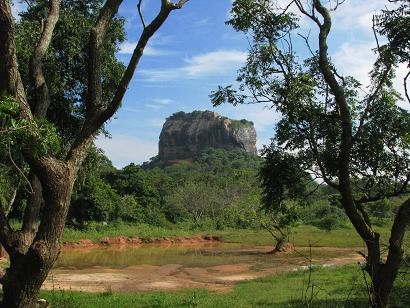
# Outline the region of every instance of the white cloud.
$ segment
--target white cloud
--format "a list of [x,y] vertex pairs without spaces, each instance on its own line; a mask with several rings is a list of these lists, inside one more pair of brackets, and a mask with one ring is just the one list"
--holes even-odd
[[155,110],[159,110],[161,107],[161,106],[154,104],[144,104],[144,106]]
[[154,101],[154,102],[162,105],[166,105],[170,104],[174,102],[174,100],[167,98],[156,98],[152,100]]
[[358,80],[365,86],[369,85],[370,83],[369,73],[372,68],[374,61],[376,60],[376,56],[372,50],[375,46],[373,42],[366,42],[349,42],[343,43],[332,57],[339,72],[345,76],[353,76]]
[[247,54],[248,53],[236,50],[219,50],[195,56],[185,59],[185,65],[181,67],[159,70],[153,69],[141,70],[140,73],[144,76],[147,81],[169,81],[177,78],[193,79],[206,76],[225,75],[235,70],[246,61]]
[[354,1],[346,1],[338,7],[336,11],[333,11],[334,27],[342,29],[346,29],[359,28],[371,30],[372,22],[372,18],[374,14],[378,13],[382,9],[386,7],[386,0],[374,0],[370,1],[360,0],[356,0]]
[[124,135],[119,135],[113,134],[111,139],[108,139],[103,136],[98,137],[96,141],[96,145],[101,148],[113,163],[114,167],[121,168],[132,162],[139,163],[146,161],[148,161],[150,157],[157,155],[158,151],[158,147],[157,143],[136,138],[136,137]]
[[[166,56],[174,54],[177,52],[156,48],[149,45],[145,47],[144,52],[144,56]],[[127,41],[123,43],[122,43],[120,47],[119,53],[122,54],[133,54],[135,48],[137,44],[137,42],[131,42]]]
[[[155,36],[151,38],[148,44],[144,50],[144,56],[165,56],[177,54],[177,52],[160,48],[158,47],[169,45],[175,40],[173,36],[167,35],[156,34]],[[120,47],[119,54],[132,54],[138,42],[136,41],[127,41],[122,43]]]
[[[406,100],[405,95],[404,83],[404,79],[409,69],[405,63],[403,63],[398,66],[396,70],[396,77],[393,82],[393,85],[396,90],[402,95],[403,99],[398,105],[403,108],[407,110],[410,110],[410,106],[408,101]],[[410,80],[407,80],[407,88],[410,89]]]
[[167,98],[154,98],[152,101],[152,103],[148,103],[144,104],[144,106],[155,110],[158,110],[165,106],[170,104],[174,102],[174,100]]

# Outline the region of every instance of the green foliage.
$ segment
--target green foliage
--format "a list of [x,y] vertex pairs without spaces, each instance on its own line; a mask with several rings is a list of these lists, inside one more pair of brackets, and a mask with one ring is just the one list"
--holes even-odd
[[[68,147],[75,137],[81,127],[85,112],[85,105],[87,90],[87,80],[88,58],[88,43],[90,30],[94,25],[100,9],[104,1],[100,0],[91,1],[73,0],[63,0],[61,4],[59,18],[54,31],[53,39],[43,62],[45,76],[52,101],[47,113],[47,119],[55,125],[56,129],[62,140],[64,148]],[[41,21],[37,17],[42,14],[47,15],[49,5],[47,1],[34,1],[27,11],[21,14],[21,18],[16,23],[16,44],[18,61],[22,79],[26,89],[31,89],[31,79],[29,65],[33,47],[38,40],[41,28]],[[124,70],[124,66],[115,56],[119,48],[119,44],[125,40],[124,19],[116,16],[104,42],[102,57],[103,103],[107,103],[113,95],[117,84]],[[33,98],[33,94],[28,90],[28,96],[29,102]]]
[[347,220],[347,216],[341,208],[325,203],[323,204],[315,204],[303,209],[302,219],[305,224],[313,225],[322,230],[329,231],[337,229],[346,226]]
[[235,130],[237,130],[243,128],[251,127],[253,126],[253,122],[249,121],[245,120],[247,119],[244,119],[240,120],[232,120],[230,124],[229,123],[229,127]]
[[[390,65],[394,65],[400,63],[410,63],[410,5],[408,1],[404,0],[393,0],[389,2],[393,2],[397,4],[390,9],[385,8],[381,13],[375,15],[374,24],[375,33],[382,36],[386,42],[378,47],[379,55],[371,75],[373,79],[377,82],[383,74],[383,70]],[[409,94],[407,89],[406,93],[407,97]]]
[[393,214],[393,206],[391,201],[386,198],[370,203],[367,205],[369,214],[377,220],[375,222],[379,225],[383,225],[384,221],[392,218]]
[[133,195],[123,195],[125,196],[121,196],[119,201],[116,206],[116,211],[115,216],[119,219],[125,222],[129,222],[140,223],[144,222],[144,217],[143,208],[139,205],[137,200],[136,199]]
[[109,221],[117,218],[113,215],[117,212],[116,207],[119,201],[119,197],[116,192],[112,189],[110,185],[97,176],[92,175],[87,178],[87,183],[83,185],[78,189],[77,189],[73,195],[73,199],[71,204],[69,217],[80,223],[91,220],[100,221]]
[[[363,197],[374,199],[406,192],[408,179],[407,173],[410,162],[409,124],[410,113],[397,106],[400,97],[392,87],[392,75],[387,75],[387,79],[380,86],[380,90],[374,96],[364,95],[358,91],[360,83],[352,77],[348,76],[341,78],[331,63],[330,68],[342,89],[347,105],[349,119],[342,119],[340,109],[319,67],[319,50],[312,49],[308,58],[295,54],[291,43],[297,33],[298,22],[293,14],[281,7],[277,1],[235,0],[232,5],[231,18],[228,23],[237,31],[245,33],[251,45],[246,63],[237,76],[238,87],[231,85],[220,87],[210,95],[213,104],[230,103],[234,105],[241,103],[270,103],[281,115],[281,119],[276,126],[275,135],[270,146],[265,148],[265,159],[260,172],[263,206],[280,214],[286,213],[287,209],[280,206],[287,200],[298,200],[312,181],[311,176],[334,187],[338,187],[342,159],[349,160],[349,171],[353,184],[353,196],[358,200]],[[379,18],[380,33],[394,39],[395,34],[399,37],[408,36],[406,30],[394,33],[394,26],[407,22],[408,5],[401,1],[396,2],[403,3],[398,11],[390,12],[384,11]],[[341,214],[337,207],[320,206],[314,209],[324,217],[318,217],[314,224],[329,229],[335,227]],[[348,121],[352,126],[351,150],[348,154],[340,152],[343,136],[346,145],[346,134],[342,135],[342,128]],[[408,40],[399,41],[397,46],[387,46],[392,50],[404,52],[408,49]],[[378,86],[377,81],[373,79],[373,89]],[[408,25],[402,25],[405,30]]]
[[93,148],[86,158],[76,182],[69,215],[71,224],[79,223],[83,225],[89,220],[105,221],[107,222],[119,220],[136,223],[143,223],[159,226],[166,226],[170,224],[185,223],[191,228],[202,228],[206,226],[212,229],[223,229],[231,227],[240,227],[244,228],[258,226],[255,221],[256,210],[259,206],[259,191],[257,177],[257,169],[260,164],[260,158],[242,151],[228,151],[220,149],[207,149],[192,162],[184,162],[161,168],[143,164],[143,167],[133,164],[128,165],[121,170],[115,169],[100,150]]
[[[30,157],[53,156],[59,158],[64,157],[83,124],[87,89],[87,82],[88,54],[89,34],[104,1],[63,0],[61,4],[59,19],[56,25],[52,40],[42,64],[51,100],[51,104],[44,118],[24,119],[20,117],[19,107],[13,99],[1,93],[0,102],[0,173],[3,181],[9,184],[0,186],[1,194],[10,202],[10,197],[16,189],[17,195],[11,214],[20,218],[30,190],[27,179],[29,171],[25,153],[30,153]],[[15,22],[15,41],[20,73],[29,103],[35,103],[30,70],[30,59],[49,9],[49,3],[45,1],[32,1],[27,9]],[[94,175],[90,175],[90,181],[87,188],[83,187],[83,192],[78,191],[72,212],[80,212],[84,214],[77,216],[78,221],[92,218],[103,219],[111,218],[116,196],[111,190]],[[115,18],[104,43],[102,57],[103,103],[107,103],[112,97],[124,68],[123,64],[115,58],[121,42],[125,40],[124,23],[123,18]],[[83,204],[90,204],[91,209],[87,209],[85,205],[77,208],[81,198]],[[78,184],[85,178],[80,174]],[[36,106],[29,106],[34,110]]]
[[1,134],[2,138],[0,142],[2,148],[7,148],[14,147],[13,151],[19,150],[22,151],[30,151],[33,155],[38,157],[46,155],[55,154],[60,150],[60,139],[53,124],[44,119],[39,119],[29,120],[20,118],[19,106],[12,97],[2,96],[0,99],[0,110]]
[[279,209],[284,201],[290,199],[297,199],[303,196],[309,177],[300,167],[297,157],[283,151],[279,148],[272,144],[270,147],[265,147],[262,153],[264,156],[264,160],[260,170],[259,175],[261,182],[261,186],[263,190],[263,194],[262,201],[265,208],[273,210]]

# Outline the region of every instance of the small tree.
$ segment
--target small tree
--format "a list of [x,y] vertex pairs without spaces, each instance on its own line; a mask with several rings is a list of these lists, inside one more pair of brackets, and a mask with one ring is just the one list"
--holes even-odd
[[[277,1],[236,0],[233,5],[231,19],[228,23],[236,30],[246,33],[252,43],[246,65],[240,71],[237,79],[241,84],[238,91],[231,86],[221,87],[211,95],[215,106],[225,102],[236,104],[248,101],[270,104],[283,115],[276,128],[275,143],[280,146],[279,150],[287,154],[300,170],[313,175],[338,192],[341,204],[354,227],[367,246],[366,264],[365,268],[372,280],[371,303],[375,308],[388,306],[389,297],[403,257],[403,238],[410,222],[410,198],[399,207],[392,226],[387,257],[383,257],[380,245],[380,234],[374,230],[366,208],[368,203],[387,197],[406,193],[409,179],[408,167],[410,163],[409,150],[410,117],[407,111],[397,107],[396,102],[400,97],[391,86],[394,64],[408,60],[408,40],[402,41],[399,37],[408,37],[409,29],[408,15],[409,5],[407,1],[392,1],[403,3],[398,13],[401,26],[408,30],[397,32],[393,30],[397,19],[392,15],[385,15],[378,25],[382,28],[386,26],[387,36],[392,39],[385,47],[379,45],[380,57],[372,72],[372,85],[368,94],[359,95],[360,83],[352,78],[341,76],[328,55],[328,38],[332,25],[331,10],[319,0],[305,1],[293,0],[282,8]],[[292,5],[303,15],[307,17],[317,29],[317,49],[312,48],[310,37],[301,35],[297,36],[307,45],[309,57],[304,60],[294,52],[295,31],[298,27],[297,16],[288,11]],[[335,9],[345,1],[330,1],[330,5]],[[276,177],[287,176],[285,170]]]
[[261,226],[269,232],[276,241],[276,243],[274,251],[282,251],[291,230],[298,218],[296,212],[296,208],[301,202],[300,198],[304,195],[309,178],[308,174],[300,169],[298,163],[293,156],[286,153],[273,144],[269,147],[265,147],[262,153],[265,160],[260,168],[259,177],[261,181],[262,193],[262,210],[264,210],[264,215],[260,215],[260,220]]
[[[60,17],[61,0],[41,1],[29,1],[30,4],[44,4],[43,9],[33,13],[39,21],[38,26],[40,30],[31,52],[29,64],[31,92],[24,84],[16,55],[16,35],[10,0],[0,0],[0,93],[12,97],[17,107],[16,112],[12,103],[8,105],[15,115],[6,130],[11,133],[24,132],[17,137],[25,160],[32,175],[33,196],[37,201],[29,202],[26,208],[21,230],[16,231],[11,228],[2,206],[0,212],[0,240],[10,256],[10,265],[1,281],[3,288],[3,307],[34,307],[39,290],[59,254],[61,241],[73,187],[79,168],[95,138],[105,122],[111,118],[118,109],[149,40],[163,24],[173,10],[180,9],[188,0],[179,0],[176,4],[169,0],[161,0],[160,10],[150,23],[145,23],[141,10],[142,0],[137,1],[143,28],[129,63],[121,77],[117,82],[112,92],[106,90],[107,85],[102,73],[108,60],[103,56],[105,48],[112,48],[107,37],[122,0],[107,0],[101,8],[93,26],[89,32],[89,41],[86,50],[86,73],[79,66],[82,76],[86,75],[84,83],[79,82],[85,95],[80,97],[84,115],[66,148],[60,149],[58,141],[63,134],[51,125],[52,119],[48,118],[50,106],[58,106],[52,102],[58,98],[51,95],[52,91],[44,63],[51,43],[55,38],[53,34]],[[40,216],[39,208],[42,202],[44,198],[44,208]],[[77,5],[85,5],[85,1],[79,1]],[[52,113],[61,119],[62,114]],[[25,35],[33,34],[29,30]]]

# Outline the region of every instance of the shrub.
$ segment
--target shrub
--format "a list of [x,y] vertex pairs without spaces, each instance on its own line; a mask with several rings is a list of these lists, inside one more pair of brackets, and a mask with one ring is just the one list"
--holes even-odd
[[336,206],[325,203],[326,204],[316,204],[304,209],[302,215],[304,223],[312,225],[318,228],[323,230],[330,231],[344,226],[347,220],[346,215],[343,210]]

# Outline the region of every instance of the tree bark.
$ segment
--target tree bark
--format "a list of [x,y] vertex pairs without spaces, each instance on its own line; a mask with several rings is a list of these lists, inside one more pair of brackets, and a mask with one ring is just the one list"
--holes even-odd
[[67,214],[76,173],[78,169],[75,165],[48,158],[40,161],[41,174],[40,179],[43,185],[45,200],[45,207],[41,219],[41,223],[38,231],[32,243],[26,252],[16,251],[11,251],[10,256],[10,265],[2,279],[3,289],[3,307],[35,307],[37,300],[37,295],[41,286],[57,258],[60,252],[60,244]]

